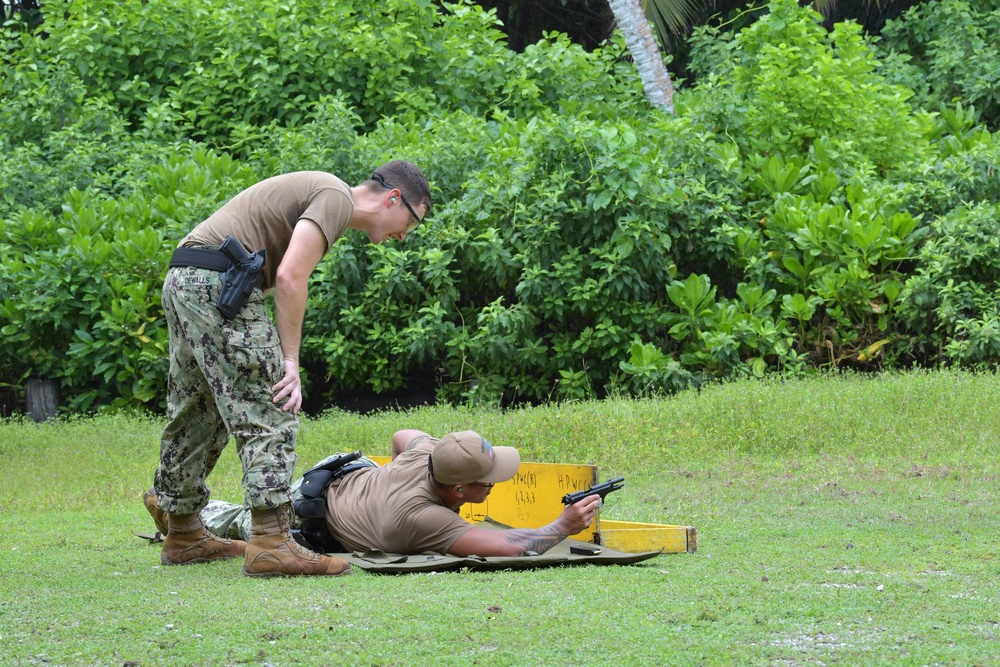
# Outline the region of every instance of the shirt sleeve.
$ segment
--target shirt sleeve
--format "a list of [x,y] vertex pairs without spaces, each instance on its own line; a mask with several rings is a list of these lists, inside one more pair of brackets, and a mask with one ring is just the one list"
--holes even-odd
[[338,189],[326,186],[319,191],[299,217],[311,220],[319,226],[325,236],[327,244],[327,251],[346,231],[353,212],[353,202],[348,194]]

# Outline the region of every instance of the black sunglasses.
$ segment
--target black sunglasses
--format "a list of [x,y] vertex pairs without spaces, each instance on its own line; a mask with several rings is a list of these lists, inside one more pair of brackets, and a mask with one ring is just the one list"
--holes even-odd
[[[411,232],[422,223],[422,219],[418,216],[413,208],[403,194],[400,191],[400,196],[403,203],[413,217],[415,221],[414,223],[408,223],[406,230],[407,234]],[[388,183],[387,183],[383,175],[378,172],[373,173],[371,178],[387,189],[397,189]]]

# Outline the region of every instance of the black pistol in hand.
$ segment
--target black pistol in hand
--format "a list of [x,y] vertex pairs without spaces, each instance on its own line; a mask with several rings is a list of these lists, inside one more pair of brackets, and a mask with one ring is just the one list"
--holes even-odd
[[600,496],[602,504],[608,493],[621,489],[624,485],[624,477],[618,477],[601,484],[595,485],[585,490],[573,492],[565,495],[562,499],[562,503],[566,505],[571,505],[580,501],[589,496],[596,494]]

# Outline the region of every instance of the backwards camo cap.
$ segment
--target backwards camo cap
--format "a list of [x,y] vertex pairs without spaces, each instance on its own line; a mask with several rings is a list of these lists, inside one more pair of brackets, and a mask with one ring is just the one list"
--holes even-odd
[[430,454],[434,479],[441,484],[490,483],[502,482],[514,478],[520,463],[520,456],[516,448],[503,446],[494,447],[484,438],[473,430],[446,434],[434,448]]

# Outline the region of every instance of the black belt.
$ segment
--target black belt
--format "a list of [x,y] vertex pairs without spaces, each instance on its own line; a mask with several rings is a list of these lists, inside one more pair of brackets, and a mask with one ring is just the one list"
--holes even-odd
[[182,247],[175,249],[169,264],[170,267],[192,267],[206,269],[221,272],[225,272],[229,270],[231,263],[230,259],[221,251],[201,248],[194,248]]

